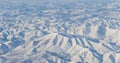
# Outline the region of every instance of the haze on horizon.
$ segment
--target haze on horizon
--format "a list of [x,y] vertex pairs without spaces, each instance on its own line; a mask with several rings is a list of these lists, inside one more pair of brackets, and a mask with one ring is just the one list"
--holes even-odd
[[32,5],[36,4],[34,5],[43,4],[47,2],[48,3],[56,3],[60,4],[63,3],[61,4],[74,3],[78,2],[91,3],[93,4],[98,3],[108,3],[114,1],[120,1],[118,0],[18,0],[20,1],[16,0],[0,0],[0,4],[10,3],[19,4],[25,3],[26,4],[34,4]]

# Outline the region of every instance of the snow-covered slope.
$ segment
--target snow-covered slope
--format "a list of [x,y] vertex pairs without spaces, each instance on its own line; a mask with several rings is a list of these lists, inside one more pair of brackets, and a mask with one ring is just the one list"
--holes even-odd
[[[120,57],[118,56],[120,51],[120,44],[116,44],[116,43],[104,40],[98,40],[100,39],[93,38],[82,36],[69,35],[56,33],[51,33],[47,35],[46,35],[39,39],[39,41],[35,41],[27,42],[23,45],[17,47],[13,50],[9,52],[6,54],[2,55],[6,60],[5,59],[4,63],[9,63],[15,62],[17,61],[18,63],[25,62],[42,63],[48,63],[46,62],[55,63],[53,62],[59,63],[63,62],[64,63],[76,63],[81,62],[98,63],[113,63],[113,59],[115,63],[119,63],[119,61]],[[14,60],[17,59],[16,61]],[[15,55],[16,54],[18,55]]]
[[45,3],[49,5],[41,5],[43,4],[38,5],[34,5],[26,3],[22,4],[22,3],[17,4],[9,3],[0,4],[0,33],[0,63],[120,63],[120,38],[119,40],[120,34],[120,8],[119,1],[106,1],[106,3],[102,1],[98,1],[102,3],[97,4],[99,3],[96,1],[94,1],[94,4],[90,4],[93,2],[87,3],[87,0],[83,1],[81,0],[81,2],[77,1],[65,3],[61,2],[62,3],[64,3],[62,5],[58,4],[57,1],[53,3]]

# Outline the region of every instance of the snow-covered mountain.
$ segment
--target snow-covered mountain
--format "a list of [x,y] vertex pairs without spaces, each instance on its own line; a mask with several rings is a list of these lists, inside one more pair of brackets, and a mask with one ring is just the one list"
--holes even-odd
[[[1,1],[5,3],[0,3],[0,63],[120,63],[120,38],[119,40],[120,34],[120,2],[119,0],[113,1],[107,1],[109,0],[104,1],[100,0],[91,2],[80,0],[82,1],[75,1],[71,0],[70,2],[67,2],[67,0],[63,1],[65,2],[64,4],[62,0],[60,5],[57,0],[51,0],[50,2],[44,1],[45,4],[41,4],[35,3],[38,5],[34,5],[27,3],[17,3],[13,0],[10,2],[6,0],[6,1],[7,2]],[[39,0],[37,0],[38,3]]]

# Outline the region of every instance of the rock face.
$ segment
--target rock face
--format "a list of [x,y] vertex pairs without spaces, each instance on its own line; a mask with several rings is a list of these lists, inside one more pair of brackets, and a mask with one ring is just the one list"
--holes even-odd
[[[67,2],[67,0],[63,1],[67,3],[60,2],[62,4],[58,4],[59,1],[52,2],[54,1],[52,0],[48,2],[44,1],[49,5],[42,4],[38,5],[34,5],[26,3],[26,4],[19,3],[16,4],[11,1],[11,3],[5,2],[5,3],[10,6],[5,6],[5,4],[0,3],[0,55],[0,63],[120,63],[120,38],[119,40],[120,34],[120,5],[120,1],[106,1],[97,1],[93,0],[95,1],[89,3],[85,3],[88,2],[87,0],[83,1],[84,0],[79,1],[75,1],[71,0],[70,2]],[[96,2],[100,2],[99,4]]]

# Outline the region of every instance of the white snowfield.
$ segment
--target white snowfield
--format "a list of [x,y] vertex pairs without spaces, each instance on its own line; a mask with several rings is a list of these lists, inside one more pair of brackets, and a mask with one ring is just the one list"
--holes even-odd
[[[50,0],[53,2],[49,4],[46,0],[44,3],[49,5],[45,5],[36,3],[38,5],[26,4],[22,4],[19,0],[16,5],[14,0],[12,0],[9,4],[9,0],[6,4],[0,3],[0,63],[120,63],[120,5],[120,1],[115,0],[117,1],[110,0],[110,2],[106,0],[106,3],[102,2],[103,3],[98,3],[94,0],[94,4],[90,4],[93,2],[86,3],[87,0],[79,2],[71,0],[68,4],[67,0],[64,1],[65,3],[62,2],[63,0],[61,0],[62,5],[55,3],[58,1]],[[0,0],[3,2],[5,1]],[[100,0],[97,1],[101,2]]]

